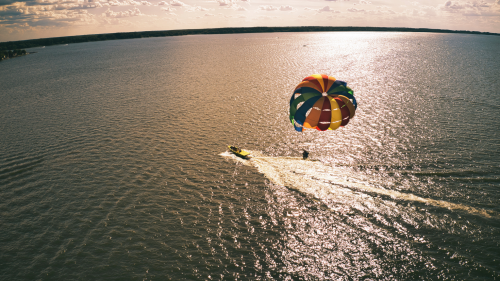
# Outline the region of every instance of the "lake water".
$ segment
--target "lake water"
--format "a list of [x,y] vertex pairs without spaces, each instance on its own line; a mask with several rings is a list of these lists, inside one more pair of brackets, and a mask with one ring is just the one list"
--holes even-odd
[[[0,280],[500,280],[500,37],[480,35],[362,32],[324,32],[190,36],[97,42],[29,49],[37,53],[0,62]],[[313,73],[324,73],[347,82],[360,104],[349,125],[336,131],[296,133],[288,118],[289,100],[296,84]],[[254,159],[245,161],[226,152],[227,145],[237,145],[252,152]],[[302,149],[309,149],[311,161],[300,160]]]

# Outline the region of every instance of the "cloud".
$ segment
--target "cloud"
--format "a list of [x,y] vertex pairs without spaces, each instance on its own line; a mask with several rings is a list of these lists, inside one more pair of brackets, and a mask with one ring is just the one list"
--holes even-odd
[[169,5],[169,3],[165,1],[162,1],[157,4],[158,6],[163,5]]
[[326,6],[322,8],[321,8],[318,10],[316,11],[323,12],[327,12],[340,13],[340,11],[332,10],[334,9],[330,8],[330,6]]
[[10,5],[18,1],[16,0],[0,0],[0,6],[5,6]]
[[13,16],[18,17],[27,14],[29,14],[29,8],[24,5],[11,5],[13,6],[8,6],[0,7],[0,22],[3,22],[6,18],[15,17]]
[[125,11],[113,12],[109,7],[108,10],[104,13],[101,15],[104,17],[117,18],[121,18],[138,16],[145,15],[141,13],[141,12],[137,7],[133,7],[135,8],[130,10]]
[[72,16],[70,15],[84,14],[87,12],[79,11],[74,11],[77,10],[89,9],[93,8],[102,7],[102,5],[98,2],[92,2],[90,3],[86,1],[84,2],[82,1],[78,3],[66,1],[64,4],[46,5],[29,5],[25,2],[17,2],[12,5],[4,6],[0,6],[0,21],[3,22],[6,20],[6,17],[16,17],[15,19],[21,21],[25,19],[31,18],[35,20],[43,18],[57,17],[57,15],[64,14],[63,18],[65,17],[67,18]]
[[375,10],[370,11],[375,14],[383,15],[384,14],[396,14],[396,12],[389,7],[385,6],[380,6]]
[[364,9],[350,8],[348,9],[347,10],[347,11],[355,13],[365,12],[365,11]]
[[446,1],[444,5],[440,8],[443,10],[449,11],[453,12],[463,10],[472,6],[471,3],[464,3],[457,1]]
[[200,6],[191,6],[193,7],[189,7],[185,10],[189,12],[202,11],[208,11],[211,9],[204,8]]
[[234,1],[232,0],[216,0],[217,3],[218,1],[219,6],[230,6],[234,4]]
[[231,6],[231,9],[238,11],[247,11],[247,7],[246,9],[245,7],[235,4]]
[[35,5],[31,6],[24,2],[17,2],[8,6],[0,6],[0,27],[19,32],[23,32],[27,30],[34,31],[40,28],[52,28],[63,27],[71,25],[86,25],[96,23],[96,16],[79,7],[88,4],[84,3],[77,4],[75,3],[65,5],[74,7],[76,8],[60,9],[55,5]]
[[146,1],[141,1],[129,0],[125,0],[122,2],[121,2],[117,0],[109,0],[108,2],[103,4],[105,6],[139,6],[143,5],[148,6],[152,6],[154,5],[150,2]]
[[29,0],[24,2],[25,3],[30,6],[47,5],[63,4],[67,4],[69,2],[67,1],[49,0]]
[[463,1],[455,1],[447,0],[444,4],[439,6],[438,9],[444,12],[451,13],[456,13],[461,14],[465,16],[496,16],[500,15],[500,10],[497,9],[500,2],[500,0],[493,4],[482,1],[469,2]]
[[291,6],[286,5],[288,6],[280,6],[279,10],[282,11],[292,11],[293,9],[293,7]]
[[273,11],[278,10],[278,8],[271,5],[267,5],[269,6],[261,6],[260,5],[259,10],[269,11]]
[[[216,1],[219,5],[221,7],[238,11],[247,11],[247,9],[237,4],[236,5],[236,0],[216,0]],[[249,3],[248,1],[245,2]]]
[[436,8],[435,7],[427,6],[421,6],[420,8],[423,15],[424,16],[431,16],[433,17],[438,16],[438,13]]
[[23,3],[27,6],[42,5],[52,5],[57,3],[59,1],[52,1],[34,0],[21,1],[17,0],[0,0],[0,6],[4,6],[11,5],[15,3]]
[[172,12],[176,11],[176,9],[171,7],[162,7],[161,10],[168,12]]
[[0,7],[11,6],[9,5],[19,6],[19,4],[26,6],[53,6],[57,5],[58,7],[65,8],[79,7],[82,8],[88,8],[103,7],[99,1],[89,0],[29,0],[25,1],[13,0],[0,0]]
[[451,11],[461,11],[465,10],[476,9],[489,8],[491,5],[485,2],[473,2],[453,1],[446,1],[444,5],[440,7],[444,10]]
[[262,15],[257,17],[259,21],[260,20],[271,20],[278,19],[278,17],[276,16]]
[[181,7],[186,6],[188,5],[178,0],[172,0],[170,3],[171,6],[177,6]]
[[99,8],[104,6],[98,1],[91,1],[85,0],[83,1],[60,1],[56,3],[53,5],[34,5],[31,7],[50,7],[55,9],[56,10],[71,10],[86,9]]

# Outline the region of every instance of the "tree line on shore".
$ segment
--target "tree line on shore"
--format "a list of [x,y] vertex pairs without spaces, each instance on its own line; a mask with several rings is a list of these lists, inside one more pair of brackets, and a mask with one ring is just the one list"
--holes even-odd
[[13,50],[0,50],[0,61],[6,59],[15,57],[25,55],[27,54],[26,50],[22,49],[15,49]]
[[439,29],[417,28],[400,28],[378,27],[350,27],[306,26],[298,27],[252,27],[230,28],[196,29],[175,30],[155,31],[131,32],[86,35],[46,38],[25,40],[20,41],[0,42],[0,50],[13,50],[45,46],[89,42],[97,41],[112,40],[142,38],[191,35],[214,34],[258,33],[289,32],[315,32],[338,31],[375,31],[398,32],[421,32],[444,33],[462,33],[467,34],[500,35],[499,33],[494,33],[474,31],[447,30]]

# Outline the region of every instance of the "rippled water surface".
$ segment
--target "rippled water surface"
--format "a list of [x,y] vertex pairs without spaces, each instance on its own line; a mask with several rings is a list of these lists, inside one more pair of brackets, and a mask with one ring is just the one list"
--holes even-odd
[[[0,62],[0,280],[500,280],[500,60],[500,37],[480,35],[346,32],[342,33],[291,33],[190,36],[98,42],[32,49],[33,54]],[[344,128],[327,132],[310,131],[297,133],[288,120],[289,100],[294,88],[305,76],[322,72],[349,83],[359,103],[355,118]],[[252,152],[252,160],[242,160],[225,151],[228,144],[237,145]],[[302,148],[311,151],[311,162],[299,159]]]

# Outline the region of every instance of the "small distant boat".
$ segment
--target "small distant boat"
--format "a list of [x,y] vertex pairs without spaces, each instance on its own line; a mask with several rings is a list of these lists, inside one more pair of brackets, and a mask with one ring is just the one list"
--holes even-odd
[[237,147],[233,146],[228,146],[229,150],[236,155],[244,159],[250,159],[251,157],[249,152],[241,149]]

